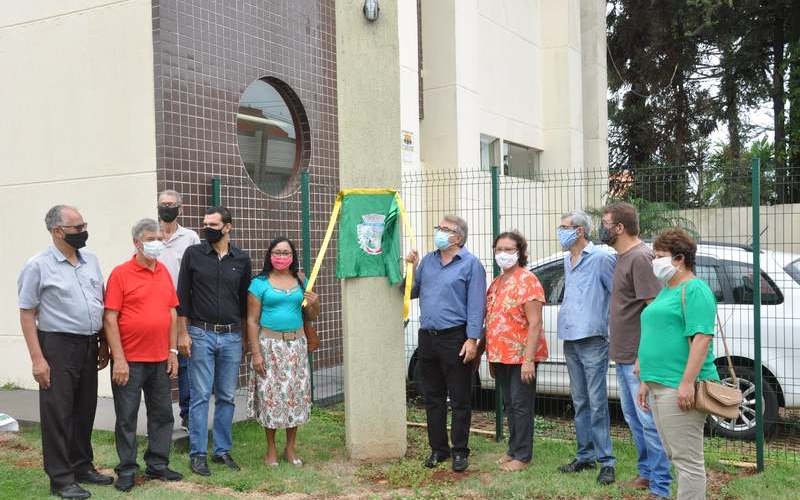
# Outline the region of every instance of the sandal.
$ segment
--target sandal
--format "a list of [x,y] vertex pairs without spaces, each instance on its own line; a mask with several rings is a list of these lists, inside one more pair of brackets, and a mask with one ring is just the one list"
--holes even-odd
[[497,465],[501,465],[505,463],[511,462],[514,458],[507,454],[502,454],[496,461]]
[[292,465],[296,467],[302,467],[303,463],[301,459],[297,458],[292,459],[290,460],[287,455],[285,451],[284,452],[283,457]]

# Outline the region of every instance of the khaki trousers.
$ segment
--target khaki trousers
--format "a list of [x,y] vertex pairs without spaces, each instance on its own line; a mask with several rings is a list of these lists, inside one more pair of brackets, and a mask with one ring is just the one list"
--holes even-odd
[[678,390],[648,381],[650,389],[649,402],[658,432],[668,456],[677,472],[677,500],[702,500],[706,498],[706,477],[704,464],[703,429],[707,414],[696,410],[682,411],[678,405]]

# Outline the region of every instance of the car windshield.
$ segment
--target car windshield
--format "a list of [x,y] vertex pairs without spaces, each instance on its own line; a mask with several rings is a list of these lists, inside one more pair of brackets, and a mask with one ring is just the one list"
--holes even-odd
[[784,269],[795,281],[796,283],[800,284],[800,259],[796,259],[796,260],[787,265]]

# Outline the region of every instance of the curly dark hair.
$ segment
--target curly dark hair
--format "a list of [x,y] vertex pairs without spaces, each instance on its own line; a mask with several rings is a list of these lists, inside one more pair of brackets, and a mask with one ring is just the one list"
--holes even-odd
[[694,273],[695,267],[697,245],[694,240],[687,231],[679,227],[675,227],[663,231],[657,235],[653,242],[653,249],[660,251],[669,252],[673,257],[682,256],[684,265]]
[[273,250],[277,245],[283,242],[287,242],[291,248],[292,254],[292,262],[289,267],[289,269],[293,276],[300,281],[298,275],[299,271],[298,252],[293,242],[285,237],[277,237],[270,242],[264,261],[263,267],[261,272],[258,276],[268,277],[273,268],[270,257]]
[[528,255],[527,250],[528,246],[525,238],[519,231],[515,230],[501,233],[495,238],[492,246],[493,250],[497,246],[497,242],[501,239],[510,239],[516,242],[518,254],[518,262],[520,266],[524,268],[528,262]]

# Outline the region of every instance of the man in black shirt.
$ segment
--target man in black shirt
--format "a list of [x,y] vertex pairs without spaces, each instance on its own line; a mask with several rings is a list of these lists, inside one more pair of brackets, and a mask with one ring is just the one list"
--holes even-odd
[[205,476],[210,475],[206,459],[208,442],[208,408],[212,387],[216,396],[214,419],[212,431],[214,450],[211,461],[224,464],[235,471],[240,469],[229,454],[232,447],[232,425],[234,410],[234,399],[242,353],[242,329],[246,315],[247,293],[251,278],[251,260],[247,254],[230,244],[232,216],[226,207],[212,207],[206,213],[202,224],[206,241],[187,248],[182,259],[177,289],[180,304],[178,308],[179,324],[178,348],[188,359],[188,373],[192,390],[189,413],[190,467],[193,472]]

